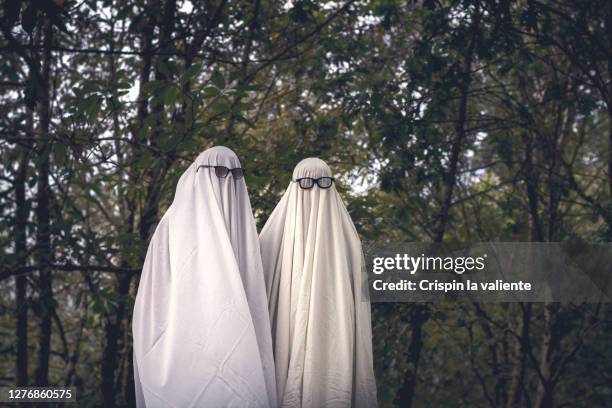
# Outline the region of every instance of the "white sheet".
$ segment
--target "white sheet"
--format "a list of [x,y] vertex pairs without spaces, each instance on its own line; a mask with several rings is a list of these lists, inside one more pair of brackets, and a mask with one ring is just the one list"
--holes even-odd
[[[370,305],[361,288],[365,270],[360,240],[348,212],[334,186],[328,189],[322,189],[315,185],[311,190],[303,190],[293,181],[261,231],[260,238],[272,326],[278,397],[279,403],[284,407],[377,407],[376,388],[373,370]],[[292,178],[331,176],[330,168],[320,159],[311,158],[301,161],[295,168]]]
[[234,180],[230,173],[224,180],[215,176],[214,169],[197,168],[200,164],[221,165],[231,168],[240,167],[240,161],[229,148],[214,147],[200,154],[180,178],[173,202],[159,223],[149,245],[136,298],[133,317],[134,359],[137,405],[143,407],[276,407],[276,397],[269,317],[257,234],[244,179]]

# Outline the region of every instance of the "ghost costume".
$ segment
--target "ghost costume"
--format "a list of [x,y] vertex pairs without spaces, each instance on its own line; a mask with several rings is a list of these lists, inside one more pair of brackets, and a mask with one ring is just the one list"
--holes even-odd
[[[261,232],[260,239],[272,329],[278,398],[278,403],[283,407],[377,407],[377,401],[373,365],[370,306],[364,286],[364,263],[360,240],[346,208],[334,185],[326,190],[315,185],[312,189],[303,189],[294,181],[290,185]],[[332,175],[329,168],[321,159],[309,158],[298,163],[293,174],[293,180],[305,177],[317,178]]]
[[197,168],[201,165],[221,165],[230,168],[241,167],[239,160],[229,148],[213,147],[200,154],[179,179],[173,201],[156,228],[147,251],[134,308],[132,327],[134,343],[134,369],[137,407],[273,407],[277,406],[269,319],[258,239],[244,178],[235,179],[231,173],[224,178],[217,177],[213,168]]

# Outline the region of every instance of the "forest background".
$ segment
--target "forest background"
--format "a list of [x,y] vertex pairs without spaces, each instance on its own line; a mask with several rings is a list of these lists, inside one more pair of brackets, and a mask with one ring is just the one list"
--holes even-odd
[[[288,184],[295,164],[304,157],[319,156],[329,163],[363,241],[553,241],[610,242],[612,234],[612,2],[597,0],[446,1],[352,0],[339,1],[129,0],[2,0],[0,24],[0,385],[76,386],[80,406],[129,406],[133,404],[131,313],[147,244],[158,220],[172,200],[177,179],[198,153],[213,145],[228,145],[241,157],[258,226],[262,226]],[[481,304],[442,302],[433,304],[373,303],[373,340],[379,399],[382,406],[486,406],[495,407],[610,406],[612,402],[612,309],[609,304]]]

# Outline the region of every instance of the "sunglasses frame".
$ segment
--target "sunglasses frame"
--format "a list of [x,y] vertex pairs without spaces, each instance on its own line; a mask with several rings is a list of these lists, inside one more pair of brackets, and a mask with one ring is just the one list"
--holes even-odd
[[[301,189],[303,189],[308,190],[313,188],[315,184],[320,188],[324,189],[328,189],[332,187],[336,180],[332,177],[325,176],[317,178],[305,177],[294,180],[298,185]],[[314,181],[313,182],[312,186],[308,187],[302,187],[301,182],[299,181],[307,179]],[[330,185],[326,187],[323,186],[318,182],[323,179],[330,179],[331,181]]]
[[[215,170],[215,175],[219,178],[226,178],[231,172],[233,179],[238,180],[244,178],[246,171],[246,169],[240,167],[234,168],[229,168],[225,166],[219,165],[199,165],[196,171],[197,172],[201,168],[214,168]],[[219,176],[217,173],[217,168],[222,168],[227,170],[225,176]],[[241,170],[242,174],[241,173],[240,177],[236,177],[234,173],[234,170]]]

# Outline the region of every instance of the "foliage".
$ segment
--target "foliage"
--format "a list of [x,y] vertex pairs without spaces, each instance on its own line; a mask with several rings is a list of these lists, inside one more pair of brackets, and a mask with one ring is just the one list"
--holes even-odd
[[[0,215],[0,384],[19,383],[19,361],[25,362],[26,383],[77,386],[82,405],[130,405],[133,397],[130,317],[140,269],[153,228],[172,200],[177,179],[201,150],[221,143],[235,150],[248,171],[246,179],[257,223],[261,227],[289,183],[294,165],[304,157],[319,156],[330,164],[339,180],[338,187],[364,241],[564,241],[609,242],[612,236],[612,90],[610,86],[612,67],[612,6],[607,1],[437,1],[409,2],[390,0],[327,2],[138,0],[32,1],[4,0],[0,20]],[[612,403],[611,312],[609,305],[423,304],[373,304],[373,339],[379,396],[382,406],[604,406]],[[45,322],[51,324],[51,338],[45,339]],[[27,339],[18,330],[23,321]]]

